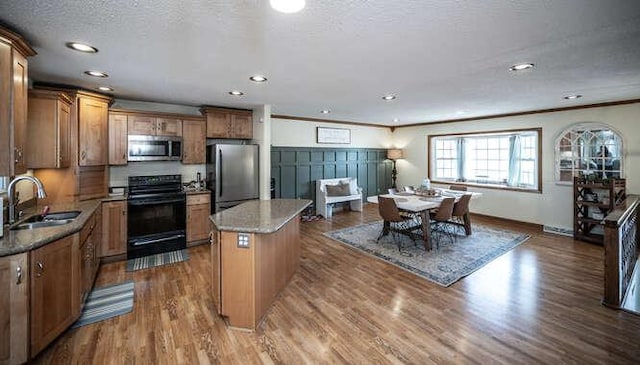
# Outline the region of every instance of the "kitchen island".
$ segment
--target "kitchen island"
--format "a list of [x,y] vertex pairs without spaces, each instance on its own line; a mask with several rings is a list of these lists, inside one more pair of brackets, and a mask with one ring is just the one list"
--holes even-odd
[[213,224],[211,237],[212,273],[212,286],[215,305],[217,313],[225,317],[229,327],[250,330],[255,330],[275,298],[286,286],[299,266],[300,254],[300,223],[299,214],[311,204],[311,200],[287,199],[250,201],[215,214],[210,217]]

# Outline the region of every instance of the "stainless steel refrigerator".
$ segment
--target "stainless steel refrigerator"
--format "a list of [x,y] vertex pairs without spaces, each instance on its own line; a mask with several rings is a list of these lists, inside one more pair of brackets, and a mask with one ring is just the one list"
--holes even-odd
[[211,208],[213,213],[229,208],[247,201],[259,198],[259,152],[258,145],[248,144],[216,144],[212,143],[207,145],[206,179],[207,187],[211,192]]

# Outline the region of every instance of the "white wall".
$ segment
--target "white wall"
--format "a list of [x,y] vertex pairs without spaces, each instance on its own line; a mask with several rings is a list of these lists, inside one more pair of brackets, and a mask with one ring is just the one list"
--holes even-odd
[[[389,128],[365,126],[359,126],[347,124],[327,123],[280,119],[272,118],[271,121],[272,128],[271,139],[271,145],[281,147],[319,147],[342,148],[389,148],[390,146],[392,135]],[[316,141],[316,127],[343,128],[347,128],[351,130],[351,144],[318,144]]]
[[437,134],[475,132],[542,127],[542,194],[475,188],[470,190],[482,192],[484,197],[472,200],[471,208],[473,212],[571,230],[573,226],[573,194],[572,185],[557,185],[554,180],[554,143],[556,136],[570,125],[581,122],[597,122],[609,125],[622,134],[624,146],[624,173],[627,180],[627,193],[640,194],[640,107],[640,103],[634,104],[575,110],[464,122],[402,128],[396,129],[393,135],[393,141],[399,147],[404,149],[406,159],[398,161],[398,185],[417,185],[427,174],[427,138],[429,134]]

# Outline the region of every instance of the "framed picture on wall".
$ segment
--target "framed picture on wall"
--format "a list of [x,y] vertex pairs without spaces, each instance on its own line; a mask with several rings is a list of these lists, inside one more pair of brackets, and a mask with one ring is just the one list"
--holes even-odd
[[317,143],[330,144],[351,144],[351,133],[350,129],[342,128],[337,128],[317,127]]

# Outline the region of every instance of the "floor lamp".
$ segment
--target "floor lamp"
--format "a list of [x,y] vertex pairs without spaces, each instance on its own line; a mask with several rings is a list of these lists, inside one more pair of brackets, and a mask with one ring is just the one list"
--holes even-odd
[[392,176],[392,188],[396,189],[397,188],[396,183],[397,177],[396,160],[403,158],[403,153],[402,149],[390,149],[388,150],[387,151],[387,159],[391,160],[393,163],[392,173],[391,178]]

